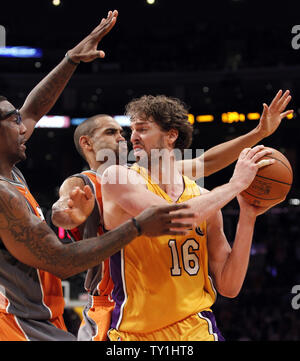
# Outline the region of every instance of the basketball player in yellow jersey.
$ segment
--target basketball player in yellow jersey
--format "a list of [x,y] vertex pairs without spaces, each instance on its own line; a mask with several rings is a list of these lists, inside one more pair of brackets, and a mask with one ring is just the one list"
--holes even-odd
[[[235,297],[241,289],[247,269],[252,238],[256,217],[267,210],[247,204],[238,194],[250,185],[259,167],[273,163],[260,159],[268,153],[263,146],[245,149],[241,152],[232,177],[229,182],[209,192],[200,188],[186,177],[182,177],[177,168],[174,153],[175,148],[185,149],[189,147],[191,140],[191,132],[187,117],[187,111],[180,101],[162,96],[145,96],[129,103],[126,110],[132,121],[132,133],[131,140],[136,158],[144,167],[136,165],[131,169],[120,166],[112,166],[105,171],[102,178],[102,191],[105,228],[109,230],[115,228],[118,224],[140,212],[147,206],[177,202],[183,202],[191,205],[193,211],[197,213],[197,222],[186,237],[139,237],[111,258],[111,273],[114,284],[113,297],[116,305],[112,315],[111,329],[108,334],[111,340],[162,340],[221,340],[222,336],[218,330],[211,308],[215,300],[215,289],[224,296]],[[227,241],[223,231],[221,208],[238,195],[240,213],[236,235],[232,249]],[[159,156],[153,154],[153,150],[161,150]]]
[[[91,172],[97,172],[98,182],[92,185],[92,189],[96,189],[96,192],[92,192],[83,180],[83,175],[74,175],[67,178],[59,189],[60,199],[53,205],[52,212],[53,223],[66,229],[73,229],[83,225],[87,227],[87,218],[90,222],[95,222],[96,226],[103,223],[102,208],[101,189],[97,190],[100,186],[101,170],[107,166],[97,155],[101,150],[112,151],[115,155],[115,162],[119,164],[121,146],[124,142],[123,131],[119,124],[111,116],[104,114],[98,114],[87,119],[77,127],[74,133],[74,140],[77,151],[87,162]],[[248,133],[237,138],[214,147],[205,152],[203,156],[190,160],[185,160],[177,162],[187,176],[191,178],[196,174],[209,175],[226,166],[235,160],[242,149],[248,146],[252,146],[264,137],[269,135],[275,131],[286,113],[282,113],[291,98],[288,90],[284,94],[280,90],[268,108],[265,104],[261,119],[257,127]],[[113,305],[109,296],[106,302],[101,301],[101,306],[97,299],[103,299],[106,294],[100,291],[98,285],[107,292],[111,288],[106,286],[108,278],[104,276],[111,272],[106,266],[107,261],[103,266],[99,265],[99,271],[95,273],[95,269],[89,270],[85,284],[89,294],[89,301],[83,313],[84,321],[78,333],[78,340],[105,340],[107,331],[106,326],[107,322],[100,316],[105,314],[108,321]],[[94,205],[99,206],[98,221],[94,216]],[[93,193],[96,193],[97,202],[94,202]],[[91,287],[92,283],[98,287]],[[281,109],[277,106],[282,103]],[[91,272],[94,276],[90,277]]]

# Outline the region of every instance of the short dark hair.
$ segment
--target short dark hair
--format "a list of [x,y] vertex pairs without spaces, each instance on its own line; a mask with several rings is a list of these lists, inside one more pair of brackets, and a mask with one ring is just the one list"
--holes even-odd
[[108,117],[110,115],[103,114],[99,114],[93,116],[86,119],[76,127],[74,134],[74,143],[77,150],[84,160],[86,160],[85,156],[80,145],[79,141],[81,136],[92,136],[93,131],[95,128],[95,123],[96,119],[104,117]]
[[188,120],[188,108],[186,104],[178,98],[170,97],[163,95],[151,96],[153,95],[145,95],[141,97],[134,99],[126,105],[125,114],[133,120],[136,116],[149,118],[151,116],[157,125],[159,125],[162,130],[167,131],[175,128],[178,132],[178,137],[175,143],[175,147],[182,150],[188,148],[192,142],[192,138],[193,128],[191,124]]

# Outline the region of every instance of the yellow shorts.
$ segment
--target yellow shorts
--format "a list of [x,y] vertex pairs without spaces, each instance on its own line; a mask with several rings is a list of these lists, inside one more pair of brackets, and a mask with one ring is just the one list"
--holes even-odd
[[109,329],[108,336],[110,341],[224,341],[224,339],[217,327],[213,312],[209,311],[202,311],[183,320],[161,329],[150,333],[137,333],[125,332],[114,329]]

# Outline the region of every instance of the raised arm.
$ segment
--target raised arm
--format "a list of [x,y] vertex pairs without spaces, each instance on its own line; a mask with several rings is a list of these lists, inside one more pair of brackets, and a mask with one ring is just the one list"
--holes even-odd
[[82,179],[77,177],[70,177],[64,181],[60,188],[59,193],[59,198],[57,202],[53,204],[52,209],[52,221],[55,226],[64,228],[65,229],[72,229],[84,223],[93,210],[95,202],[95,199],[91,189],[88,185],[85,185]]
[[85,38],[78,44],[67,52],[67,56],[44,78],[42,79],[28,95],[20,111],[24,123],[27,129],[26,136],[26,140],[30,137],[36,124],[44,115],[48,113],[55,103],[67,84],[74,72],[77,66],[81,62],[90,62],[97,58],[103,58],[106,54],[101,50],[97,50],[97,47],[102,38],[112,29],[116,22],[118,12],[115,10],[114,12],[110,11],[107,17],[102,19],[99,25]]
[[[0,182],[0,238],[9,252],[17,259],[21,262],[35,268],[46,270],[60,278],[67,278],[97,265],[121,249],[140,234],[144,234],[150,236],[156,236],[166,234],[171,234],[170,230],[173,221],[175,217],[172,211],[176,211],[176,218],[180,217],[180,211],[177,215],[178,210],[183,209],[184,205],[169,205],[162,207],[153,207],[146,210],[136,218],[140,227],[140,232],[131,220],[128,221],[112,231],[106,233],[100,237],[86,239],[79,242],[68,244],[61,243],[53,232],[46,223],[30,213],[26,204],[25,199],[13,186]],[[186,234],[186,228],[190,228],[192,224],[185,225],[176,225],[181,228],[176,234]],[[190,218],[194,215],[190,213]]]
[[177,164],[182,173],[192,179],[196,179],[202,176],[208,176],[226,167],[235,161],[238,157],[242,149],[253,146],[265,138],[273,134],[280,124],[282,119],[293,112],[293,110],[284,111],[291,100],[288,89],[283,95],[280,89],[269,106],[264,103],[263,106],[263,112],[258,126],[248,133],[227,142],[222,143],[204,152],[200,157],[189,160],[178,161]]

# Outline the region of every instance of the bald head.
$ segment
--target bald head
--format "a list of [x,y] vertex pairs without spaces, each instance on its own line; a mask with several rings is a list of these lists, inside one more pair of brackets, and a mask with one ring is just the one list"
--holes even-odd
[[112,118],[108,115],[104,114],[100,114],[93,116],[84,120],[81,124],[76,127],[74,134],[74,140],[75,146],[79,154],[86,160],[86,158],[82,149],[80,145],[80,138],[83,136],[87,136],[91,137],[92,136],[94,131],[97,127],[101,126],[101,122],[108,118]]

